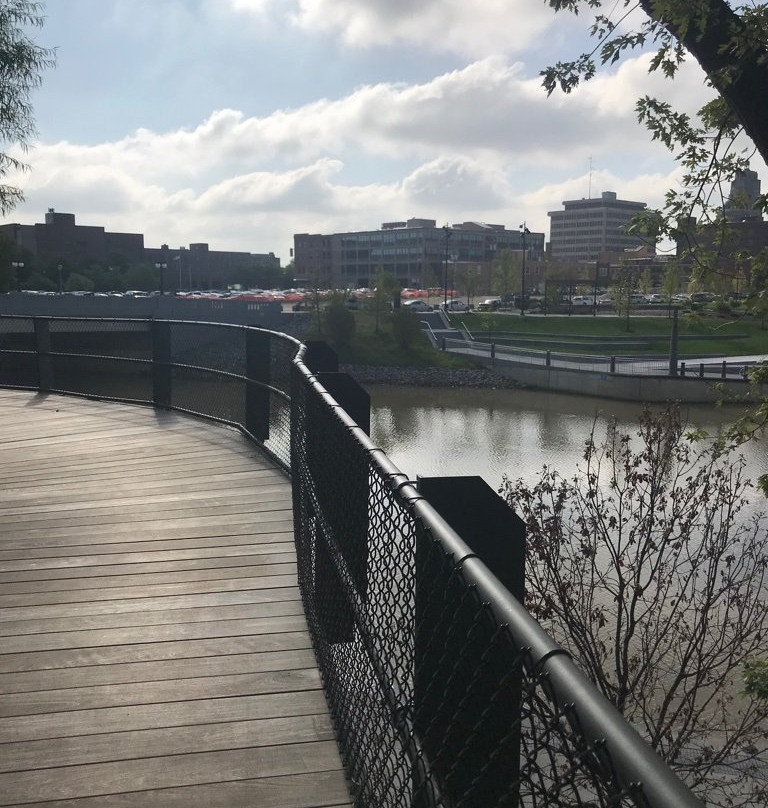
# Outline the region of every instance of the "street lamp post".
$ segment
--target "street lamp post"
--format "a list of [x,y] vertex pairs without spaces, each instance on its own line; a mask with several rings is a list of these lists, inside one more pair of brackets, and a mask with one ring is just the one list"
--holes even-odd
[[14,271],[17,291],[21,292],[21,283],[20,274],[19,270],[24,268],[25,265],[24,262],[18,261],[12,261],[11,266]]
[[443,282],[444,290],[444,309],[447,309],[448,293],[448,271],[449,249],[449,240],[451,236],[451,230],[446,224],[443,228],[444,234],[444,284]]
[[520,226],[522,241],[523,254],[522,258],[521,281],[520,315],[524,317],[525,311],[526,283],[526,269],[527,247],[527,242],[526,237],[530,232],[526,225],[525,220]]
[[167,267],[167,262],[155,262],[155,267],[159,272],[160,292],[161,297],[164,293],[164,271]]
[[59,295],[63,295],[63,278],[62,273],[63,267],[62,263],[57,265],[58,279],[58,291]]

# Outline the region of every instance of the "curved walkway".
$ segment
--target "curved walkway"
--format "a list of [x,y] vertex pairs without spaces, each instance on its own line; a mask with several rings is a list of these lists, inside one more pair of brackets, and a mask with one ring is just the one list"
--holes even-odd
[[0,805],[87,808],[255,806],[282,808],[349,805],[349,798],[296,587],[290,482],[236,431],[145,408],[0,390],[0,449],[4,471],[0,498]]

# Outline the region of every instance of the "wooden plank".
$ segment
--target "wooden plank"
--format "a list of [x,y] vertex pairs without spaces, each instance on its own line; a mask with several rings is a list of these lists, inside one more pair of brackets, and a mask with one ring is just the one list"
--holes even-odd
[[309,721],[303,716],[210,724],[80,736],[76,738],[52,739],[5,744],[0,759],[0,772],[7,772],[70,766],[135,758],[137,749],[141,750],[142,758],[210,751],[334,739],[330,718],[316,714]]
[[234,655],[311,648],[311,643],[305,631],[274,634],[234,636],[187,641],[151,642],[126,645],[105,646],[0,655],[0,673],[83,668],[95,665],[114,666],[145,661],[158,661],[214,657],[218,655]]
[[[225,576],[217,569],[215,579],[207,581],[185,580],[178,583],[165,584],[161,581],[149,588],[146,593],[149,597],[185,594],[197,592],[230,591],[297,586],[296,574],[269,575],[259,576],[257,567],[254,575],[239,578],[230,573]],[[75,579],[68,588],[66,581],[54,581],[52,586],[43,590],[39,582],[5,585],[3,590],[22,586],[21,592],[0,596],[0,607],[11,606],[80,602],[94,599],[94,588],[84,589],[82,579]],[[126,597],[139,597],[125,579],[130,576],[120,576],[113,588],[100,588],[98,596],[101,600],[122,599]]]
[[[105,602],[97,601],[73,604],[60,604],[41,606],[27,606],[15,609],[8,608],[0,610],[0,623],[7,621],[56,618],[82,618],[90,616],[107,614],[113,616],[123,613],[132,613],[144,611],[164,611],[238,604],[269,604],[285,601],[299,602],[298,588],[278,589],[204,593],[175,597],[143,597]],[[0,633],[4,629],[0,625]]]
[[161,789],[221,781],[247,780],[255,777],[269,777],[339,769],[339,756],[335,741],[316,741],[306,743],[209,752],[82,765],[65,769],[55,768],[0,774],[0,805],[10,805],[41,799],[53,793],[60,799],[74,799],[86,796],[103,795],[136,790],[138,784],[144,790]]
[[[0,718],[15,716],[27,716],[114,707],[172,703],[208,699],[220,699],[259,694],[292,693],[320,688],[319,674],[315,668],[233,674],[186,679],[177,678],[111,685],[97,685],[40,691],[26,691],[13,694],[13,698],[1,699],[0,704]],[[168,665],[168,674],[173,675],[173,666]]]
[[345,808],[350,805],[345,785],[334,772],[315,772],[311,774],[289,775],[202,785],[161,790],[133,791],[63,802],[58,800],[48,801],[44,803],[25,803],[25,808],[146,808],[151,805],[166,808]]
[[[265,603],[245,603],[208,605],[199,607],[190,606],[176,609],[124,611],[116,614],[81,614],[73,616],[0,621],[0,638],[69,632],[118,628],[132,628],[147,626],[171,625],[295,615],[303,615],[302,603],[296,599]],[[5,639],[0,639],[0,647],[5,647]]]
[[308,648],[299,649],[230,654],[177,659],[170,666],[167,660],[113,664],[90,665],[68,668],[61,667],[18,673],[0,673],[0,693],[6,694],[110,684],[122,684],[135,682],[158,681],[168,677],[177,678],[187,678],[258,672],[274,670],[290,670],[312,667],[315,663],[313,652]]
[[6,743],[50,738],[73,737],[93,734],[176,726],[186,726],[273,717],[326,714],[325,700],[321,690],[307,690],[293,693],[275,693],[216,699],[209,699],[163,704],[132,705],[67,712],[48,713],[0,718],[0,735]]

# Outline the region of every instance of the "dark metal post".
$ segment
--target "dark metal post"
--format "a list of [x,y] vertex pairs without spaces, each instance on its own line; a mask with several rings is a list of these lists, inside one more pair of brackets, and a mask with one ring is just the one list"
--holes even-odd
[[271,369],[270,352],[271,340],[269,332],[246,329],[246,374],[247,378],[245,394],[245,424],[247,431],[260,441],[265,441],[269,438],[270,424],[270,392],[266,386],[270,383],[270,373]]
[[[417,536],[416,563],[416,616],[414,692],[414,728],[433,776],[447,803],[471,790],[476,806],[501,804],[517,806],[517,795],[506,791],[507,784],[517,782],[519,769],[522,659],[509,643],[500,641],[490,622],[478,620],[476,600],[467,598],[460,576],[451,570],[461,559],[448,560],[424,531]],[[419,478],[418,490],[519,602],[524,601],[525,525],[481,477]],[[467,743],[467,730],[473,728],[471,745]]]
[[171,355],[171,324],[163,321],[153,321],[151,325],[153,400],[156,407],[172,407],[172,378]]
[[669,362],[669,376],[673,377],[678,375],[678,334],[679,322],[678,317],[679,311],[679,307],[674,307],[670,339]]
[[616,357],[614,356],[610,356],[610,373],[615,373],[616,369]]
[[[317,532],[312,578],[318,607],[317,618],[327,643],[342,643],[351,641],[354,635],[354,617],[338,574],[332,551],[325,539],[328,534],[338,549],[354,583],[357,594],[364,601],[367,597],[369,458],[352,436],[344,434],[340,443],[331,437],[338,426],[333,412],[326,402],[318,399],[307,411],[306,442],[307,462],[319,511],[319,522],[326,530]],[[370,396],[350,375],[337,372],[338,360],[336,352],[323,342],[312,342],[305,354],[305,363],[316,375],[318,381],[330,395],[366,433],[370,431]],[[333,454],[343,452],[343,461]],[[339,470],[343,470],[343,480],[339,478]]]
[[722,362],[721,375],[721,379],[725,379],[727,375],[727,360],[723,360]]
[[33,322],[36,344],[38,372],[38,389],[42,392],[46,392],[50,390],[54,387],[54,372],[53,359],[51,355],[51,346],[50,321],[47,319],[35,317]]
[[522,257],[521,280],[520,314],[524,317],[525,313],[526,301],[526,269],[527,247],[527,242],[526,237],[530,232],[524,221],[520,227],[521,231],[523,253]]
[[449,240],[451,236],[451,230],[446,224],[443,228],[444,234],[444,293],[444,309],[447,309],[448,291],[448,271],[449,249]]

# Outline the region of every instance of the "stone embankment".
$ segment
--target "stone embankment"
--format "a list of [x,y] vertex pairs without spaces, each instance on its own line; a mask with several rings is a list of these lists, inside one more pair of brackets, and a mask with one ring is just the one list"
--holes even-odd
[[341,365],[340,371],[348,373],[361,384],[377,384],[399,386],[458,388],[475,388],[512,389],[525,387],[525,385],[487,369],[412,368]]

